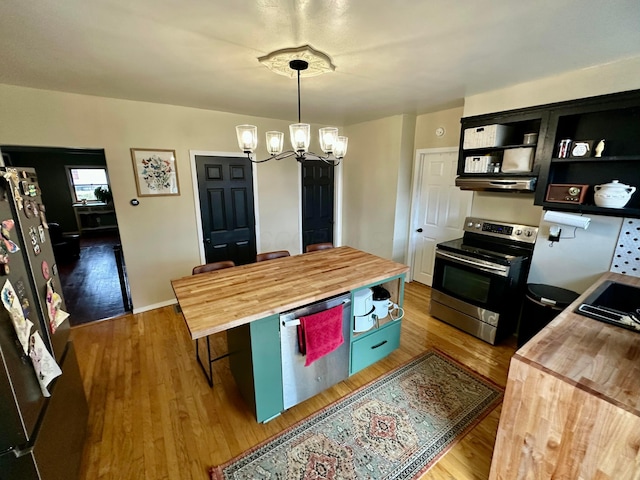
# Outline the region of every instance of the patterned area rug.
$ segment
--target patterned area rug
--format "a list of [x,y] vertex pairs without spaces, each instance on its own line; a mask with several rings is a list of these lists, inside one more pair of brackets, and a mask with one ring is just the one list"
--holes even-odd
[[430,351],[363,387],[227,463],[210,469],[211,480],[244,479],[298,480],[341,479],[415,479],[427,470],[450,448],[494,408],[502,399],[503,389],[437,350]]

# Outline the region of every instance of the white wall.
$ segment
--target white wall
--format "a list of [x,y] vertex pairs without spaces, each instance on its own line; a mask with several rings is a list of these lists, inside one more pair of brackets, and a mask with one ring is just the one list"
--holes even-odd
[[[110,178],[134,307],[136,311],[176,301],[169,280],[190,274],[192,267],[200,262],[189,150],[234,152],[238,149],[235,137],[235,124],[254,123],[262,133],[268,128],[287,132],[289,122],[190,108],[72,94],[4,85],[0,85],[0,145],[15,145],[104,148]],[[299,253],[299,174],[297,162],[292,158],[278,162],[273,161],[257,166],[257,187],[261,250],[289,249],[292,254]],[[139,206],[133,208],[128,201],[137,197],[130,147],[176,149],[180,196],[141,197]],[[312,143],[312,149],[319,151],[316,138]],[[262,148],[257,156],[267,156]]]
[[[556,76],[540,79],[506,88],[465,98],[464,117],[507,110],[640,88],[640,56],[590,68],[567,72]],[[562,240],[551,248],[547,246],[548,224],[541,224],[541,236],[535,249],[529,283],[543,283],[572,289],[580,293],[600,274],[608,270],[620,229],[621,219],[592,215],[592,224],[587,231],[578,231],[576,240]],[[542,216],[542,208],[533,205],[533,196],[521,197],[505,194],[485,194],[476,192],[472,214],[516,222],[539,224]]]
[[622,218],[593,215],[588,215],[592,219],[587,230],[559,225],[562,229],[560,242],[549,243],[548,237],[550,224],[541,219],[539,234],[535,247],[531,269],[528,282],[549,284],[563,287],[581,293],[585,291],[604,272],[609,270],[622,222]]

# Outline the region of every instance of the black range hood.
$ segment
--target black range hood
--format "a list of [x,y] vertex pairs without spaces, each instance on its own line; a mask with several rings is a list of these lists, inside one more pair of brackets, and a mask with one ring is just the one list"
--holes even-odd
[[462,190],[487,191],[502,191],[525,192],[535,192],[537,177],[492,176],[474,177],[458,176],[455,181],[455,185]]

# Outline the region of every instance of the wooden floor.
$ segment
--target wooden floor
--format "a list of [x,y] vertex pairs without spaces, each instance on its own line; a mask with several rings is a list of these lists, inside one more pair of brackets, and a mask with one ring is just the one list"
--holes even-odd
[[[495,348],[427,315],[430,293],[429,288],[414,282],[406,285],[405,309],[400,348],[386,358],[322,393],[290,409],[267,424],[258,424],[240,397],[225,359],[215,363],[213,390],[209,387],[194,357],[194,343],[189,339],[181,316],[173,306],[78,327],[71,330],[91,411],[80,479],[90,480],[107,479],[208,479],[207,467],[224,462],[268,438],[431,347],[435,346],[500,385],[505,386],[509,361],[515,350],[515,339]],[[499,406],[470,432],[431,469],[421,478],[454,480],[487,479],[500,411]],[[223,338],[216,342],[223,346]]]
[[62,290],[65,300],[67,311],[71,314],[70,319],[71,325],[77,325],[122,315],[125,311],[113,248],[120,241],[117,232],[111,233],[107,232],[100,235],[83,236],[80,243],[81,253],[78,259],[58,263],[58,267]]

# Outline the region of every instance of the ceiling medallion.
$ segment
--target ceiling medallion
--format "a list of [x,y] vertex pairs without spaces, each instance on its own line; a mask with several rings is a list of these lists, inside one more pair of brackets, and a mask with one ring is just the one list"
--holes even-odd
[[294,60],[301,60],[307,62],[308,66],[306,70],[300,72],[300,77],[311,77],[334,71],[335,67],[332,63],[328,55],[314,49],[308,45],[305,45],[297,48],[289,48],[278,50],[258,58],[258,61],[275,73],[292,78],[297,77],[297,72],[290,67],[290,62]]
[[[319,140],[320,146],[325,155],[319,155],[309,151],[310,137],[310,124],[301,123],[301,109],[300,80],[302,76],[314,76],[335,70],[328,56],[307,46],[297,48],[280,50],[258,59],[274,72],[293,78],[297,76],[298,123],[289,126],[292,150],[283,151],[284,145],[284,133],[277,131],[266,131],[266,147],[270,157],[260,160],[254,160],[252,155],[258,144],[258,131],[255,125],[244,124],[236,126],[236,131],[239,148],[247,155],[247,159],[254,163],[260,163],[294,157],[301,162],[308,160],[320,160],[332,166],[338,166],[347,152],[348,138],[344,136],[340,136],[336,127],[324,127],[319,129]],[[313,71],[308,75],[309,70]]]

